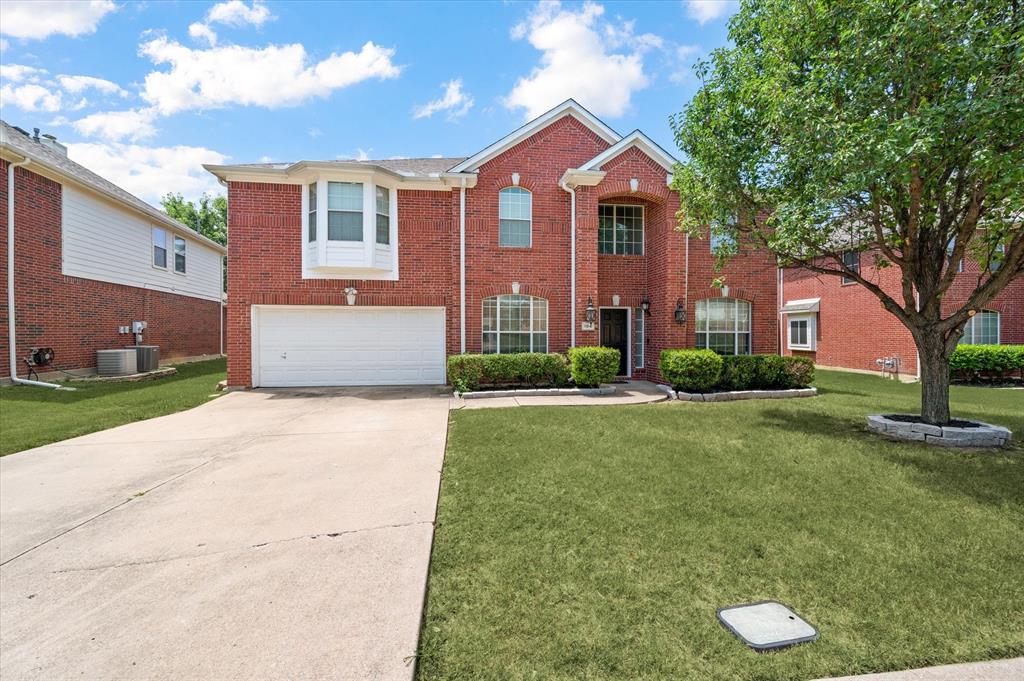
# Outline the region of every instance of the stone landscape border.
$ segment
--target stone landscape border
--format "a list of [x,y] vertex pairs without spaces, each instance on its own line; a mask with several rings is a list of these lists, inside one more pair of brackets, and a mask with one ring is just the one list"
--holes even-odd
[[757,399],[780,399],[814,397],[818,394],[815,387],[778,390],[762,390],[730,391],[710,393],[690,393],[672,390],[669,386],[657,386],[668,394],[671,399],[682,401],[705,402],[718,402]]
[[502,397],[525,397],[578,395],[593,396],[614,394],[616,391],[614,386],[601,386],[597,388],[552,388],[530,389],[517,389],[482,391],[474,391],[463,393],[453,392],[454,397],[465,399],[493,398]]
[[914,441],[950,447],[974,447],[995,448],[1004,446],[1012,440],[1012,432],[1004,427],[969,419],[959,419],[975,425],[977,427],[965,428],[950,426],[939,426],[928,424],[893,420],[888,416],[917,416],[906,414],[887,415],[877,414],[867,416],[868,428],[884,437],[905,441]]

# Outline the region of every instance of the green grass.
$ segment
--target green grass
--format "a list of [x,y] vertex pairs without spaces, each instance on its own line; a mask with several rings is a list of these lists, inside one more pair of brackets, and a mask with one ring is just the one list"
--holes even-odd
[[[420,679],[645,679],[786,680],[899,669],[1024,655],[1024,447],[991,454],[885,441],[866,431],[865,414],[919,410],[918,387],[855,374],[819,372],[819,398],[706,404],[683,403],[611,407],[486,409],[452,413],[419,663]],[[716,622],[716,607],[764,599],[784,601],[821,629],[820,641],[769,654],[752,653]],[[953,413],[1005,425],[1024,436],[1024,391],[953,387]]]
[[181,364],[174,376],[138,382],[110,383],[69,382],[77,389],[73,392],[19,385],[0,388],[0,456],[136,421],[172,413],[193,407],[212,399],[218,382],[225,378],[225,359]]

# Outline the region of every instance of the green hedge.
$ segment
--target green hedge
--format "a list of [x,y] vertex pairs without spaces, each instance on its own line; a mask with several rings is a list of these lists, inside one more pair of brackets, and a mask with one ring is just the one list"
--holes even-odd
[[1024,345],[959,345],[954,351],[950,359],[950,369],[953,376],[962,379],[974,380],[983,376],[1002,377],[1018,371],[1024,379]]
[[814,366],[812,361],[803,357],[768,355],[753,355],[721,356],[709,350],[667,350],[662,353],[660,365],[662,376],[678,390],[690,392],[789,389],[810,386],[814,377]]
[[554,353],[518,353],[514,354],[467,354],[450,356],[447,361],[448,382],[460,393],[477,390],[483,387],[514,386],[545,387],[559,387],[568,384],[569,372],[568,364],[565,355]]
[[702,392],[712,389],[719,381],[723,366],[723,357],[710,350],[663,350],[660,356],[659,368],[662,375],[675,389],[689,392],[693,391]]
[[595,386],[613,381],[618,374],[620,362],[620,352],[617,348],[581,346],[569,349],[569,356],[571,377],[576,385],[582,387]]

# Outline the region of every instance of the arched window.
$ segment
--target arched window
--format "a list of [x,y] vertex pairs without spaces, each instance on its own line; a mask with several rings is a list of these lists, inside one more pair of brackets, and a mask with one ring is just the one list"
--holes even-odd
[[965,327],[960,343],[964,344],[995,345],[1000,344],[1000,313],[996,311],[983,310],[971,317]]
[[747,301],[725,297],[699,300],[696,305],[696,344],[698,348],[709,349],[724,355],[743,355],[751,353],[751,304]]
[[499,191],[499,246],[508,247],[530,247],[532,241],[531,237],[532,215],[532,195],[528,190],[518,187],[508,187]]
[[482,353],[494,353],[547,352],[548,304],[546,299],[522,295],[501,295],[483,299],[482,311]]

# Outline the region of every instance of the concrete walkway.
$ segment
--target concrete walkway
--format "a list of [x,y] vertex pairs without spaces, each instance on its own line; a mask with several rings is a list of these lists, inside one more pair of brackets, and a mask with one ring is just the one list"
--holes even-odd
[[193,410],[117,428],[0,458],[0,597],[3,635],[0,644],[0,677],[7,681],[26,679],[262,679],[266,678],[411,679],[425,589],[450,396],[439,389],[403,389],[264,391],[230,394]]
[[950,665],[895,672],[841,677],[830,679],[820,679],[816,681],[1019,681],[1024,678],[1024,657],[1007,660]]
[[452,397],[452,409],[472,409],[529,406],[588,406],[641,404],[665,401],[669,398],[666,393],[658,389],[654,383],[643,381],[629,381],[621,384],[615,384],[616,391],[608,395],[569,395],[547,396],[523,396],[465,399]]

